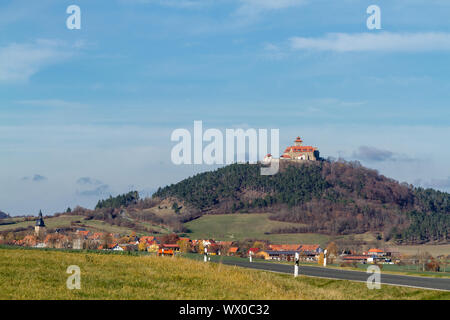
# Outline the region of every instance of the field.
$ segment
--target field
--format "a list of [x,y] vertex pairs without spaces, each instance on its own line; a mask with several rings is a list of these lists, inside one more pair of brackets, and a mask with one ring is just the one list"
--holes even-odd
[[[184,258],[160,257],[145,255],[128,255],[29,249],[0,249],[0,299],[182,299],[335,299],[450,299],[450,293],[446,292],[400,287],[384,286],[379,290],[369,290],[364,283],[303,277],[294,278],[288,275],[245,269],[212,263],[205,263]],[[81,270],[81,290],[67,290],[66,285],[67,275],[66,270],[69,265],[78,265]]]
[[[56,217],[44,218],[45,223],[47,228],[52,229],[69,227],[73,226],[78,227],[82,227],[94,232],[103,232],[123,234],[131,234],[134,230],[130,228],[122,226],[112,225],[104,221],[96,220],[84,220],[86,216],[70,215],[63,215]],[[17,228],[27,228],[35,225],[35,221],[26,221],[22,218],[13,218],[9,219],[4,219],[5,222],[11,221],[17,223],[0,225],[0,231],[4,231],[13,230]],[[147,222],[133,221],[136,224],[162,232],[166,231],[159,226],[155,226]],[[143,232],[135,232],[139,235],[145,235],[150,234]]]
[[[77,216],[64,215],[57,217],[45,218],[45,223],[48,228],[57,228],[70,227],[72,221],[79,221],[84,219],[84,216]],[[35,225],[35,221],[23,221],[23,218],[13,218],[11,219],[6,219],[3,221],[13,221],[18,223],[4,225],[0,225],[0,231],[12,230],[18,228],[26,228]]]
[[230,241],[246,239],[254,239],[269,240],[275,243],[316,243],[324,246],[330,241],[330,237],[326,235],[316,234],[265,234],[265,232],[269,232],[274,229],[295,226],[302,226],[299,224],[286,222],[282,222],[269,220],[269,214],[225,214],[221,215],[205,215],[184,225],[192,232],[186,235],[194,239],[211,238],[219,240],[226,240]]
[[416,255],[421,252],[427,252],[434,256],[443,255],[450,255],[450,244],[436,245],[431,245],[425,244],[423,245],[411,245],[395,246],[391,246],[389,247],[393,249],[393,251],[397,251],[403,254],[410,255]]

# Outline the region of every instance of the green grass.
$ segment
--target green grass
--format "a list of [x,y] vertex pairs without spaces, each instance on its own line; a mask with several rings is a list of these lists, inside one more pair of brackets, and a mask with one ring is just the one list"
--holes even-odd
[[275,243],[316,243],[324,246],[330,241],[330,237],[326,235],[305,233],[306,234],[265,234],[265,232],[269,232],[274,229],[295,226],[301,226],[301,224],[268,220],[269,214],[223,214],[221,215],[205,215],[184,225],[192,232],[187,234],[190,238],[195,239],[213,238],[219,240],[225,240],[230,241],[247,239],[252,238],[252,239],[269,240]]
[[[124,255],[29,249],[0,249],[0,299],[240,299],[414,299],[450,299],[450,293],[446,292],[389,286],[384,286],[379,290],[369,290],[364,283],[314,278],[300,276],[296,279],[288,275],[245,269],[213,263],[205,263],[184,258],[160,257],[145,255]],[[66,285],[67,275],[66,270],[69,265],[78,265],[81,270],[81,290],[67,290]]]

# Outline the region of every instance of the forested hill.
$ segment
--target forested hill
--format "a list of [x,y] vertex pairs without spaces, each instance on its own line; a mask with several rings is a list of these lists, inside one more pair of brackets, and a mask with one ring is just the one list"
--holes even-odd
[[319,161],[300,163],[281,162],[280,173],[272,176],[261,176],[259,165],[239,164],[230,165],[211,172],[205,172],[158,190],[153,196],[156,199],[174,198],[188,207],[207,213],[270,212],[273,220],[297,222],[305,225],[297,230],[284,230],[284,232],[315,232],[331,234],[361,233],[368,231],[381,231],[387,241],[393,237],[400,241],[416,242],[437,241],[447,241],[449,236],[450,216],[450,194],[430,189],[416,188],[407,184],[401,184],[394,180],[381,175],[376,171],[363,167],[357,162],[342,162]]

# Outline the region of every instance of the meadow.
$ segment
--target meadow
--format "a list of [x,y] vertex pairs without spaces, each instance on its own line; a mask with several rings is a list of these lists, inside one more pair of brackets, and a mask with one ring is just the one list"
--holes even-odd
[[[391,286],[384,286],[379,290],[369,290],[364,283],[306,277],[301,276],[295,279],[289,275],[240,268],[213,263],[207,263],[179,257],[161,257],[146,255],[103,254],[101,253],[30,249],[0,248],[0,299],[174,299],[314,299],[450,299],[450,293],[446,292]],[[81,270],[81,290],[70,290],[66,288],[66,281],[69,275],[66,271],[69,265],[78,265]]]
[[191,231],[186,235],[193,239],[200,239],[211,238],[219,240],[234,241],[246,239],[250,239],[269,240],[273,243],[316,243],[325,246],[331,240],[330,236],[319,234],[306,233],[298,234],[266,234],[274,229],[301,226],[301,224],[269,220],[269,214],[265,213],[259,214],[231,214],[205,215],[195,220],[185,223],[185,227]]

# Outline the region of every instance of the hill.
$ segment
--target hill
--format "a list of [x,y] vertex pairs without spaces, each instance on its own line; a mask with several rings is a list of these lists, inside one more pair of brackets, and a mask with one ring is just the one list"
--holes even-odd
[[[142,255],[109,254],[31,249],[0,249],[0,299],[146,299],[213,299],[217,300],[302,299],[422,299],[448,299],[449,294],[445,292],[384,285],[378,290],[368,290],[365,283],[307,277],[301,276],[295,279],[288,275],[245,269],[213,263],[205,263],[188,259]],[[67,290],[66,283],[68,276],[66,270],[69,265],[78,265],[81,271],[81,290]]]
[[376,170],[365,168],[357,162],[346,162],[319,161],[315,162],[295,163],[281,162],[280,172],[272,176],[260,176],[260,165],[234,164],[209,172],[202,173],[158,190],[152,197],[158,201],[170,199],[177,208],[180,204],[186,210],[178,216],[184,222],[205,214],[268,212],[271,220],[299,223],[303,226],[281,227],[271,233],[319,233],[333,235],[340,235],[371,232],[380,232],[386,242],[392,239],[400,242],[421,243],[432,241],[447,242],[449,237],[450,215],[450,194],[430,189],[415,188],[413,185],[403,184],[379,174]]

